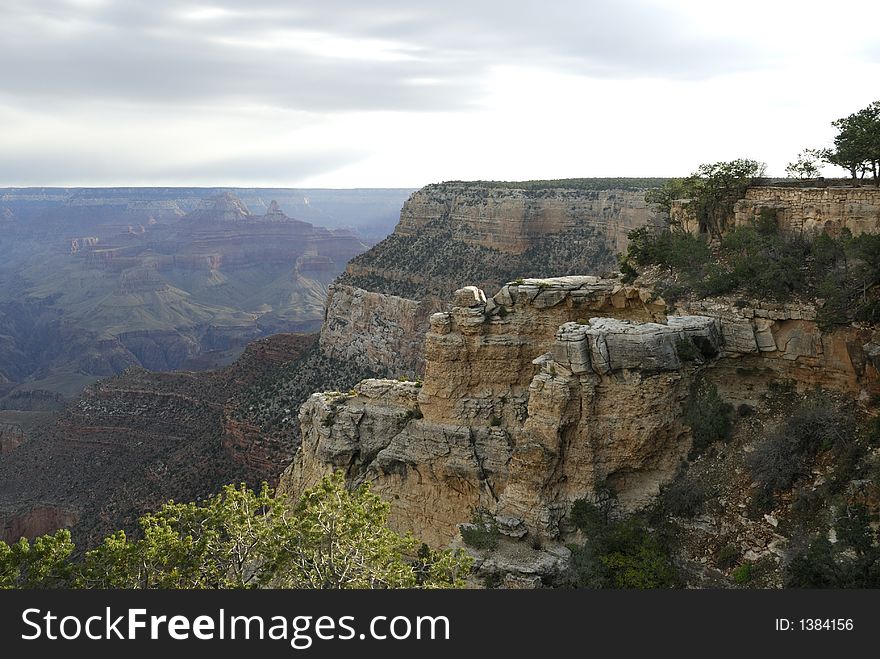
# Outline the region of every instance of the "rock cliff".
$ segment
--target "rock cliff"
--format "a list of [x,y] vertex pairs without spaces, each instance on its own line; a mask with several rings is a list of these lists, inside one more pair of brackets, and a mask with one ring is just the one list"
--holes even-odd
[[671,310],[647,290],[596,277],[567,277],[550,279],[526,279],[507,284],[491,298],[474,286],[456,291],[451,311],[432,314],[425,342],[425,382],[366,380],[349,392],[315,393],[300,409],[302,447],[281,480],[281,488],[296,493],[333,469],[344,469],[351,483],[368,482],[392,504],[392,523],[434,544],[448,544],[475,509],[491,510],[503,534],[553,540],[565,531],[564,516],[573,501],[611,487],[624,510],[643,506],[671,479],[690,448],[691,436],[681,414],[696,377],[710,378],[732,401],[754,401],[774,380],[791,380],[803,390],[818,385],[866,400],[880,391],[870,332],[848,328],[825,334],[816,328],[814,307],[710,300]]
[[877,233],[880,229],[880,190],[874,187],[844,187],[796,188],[773,186],[756,186],[748,189],[743,199],[738,201],[735,208],[734,224],[748,224],[765,209],[774,211],[780,227],[785,231],[795,233],[805,232],[811,234],[825,231],[835,234],[846,227],[855,235],[862,233]]
[[444,309],[463,279],[487,290],[496,290],[505,282],[519,276],[538,277],[565,272],[603,273],[614,269],[616,253],[625,249],[627,232],[654,219],[644,200],[644,188],[622,186],[620,182],[598,180],[582,187],[568,187],[559,182],[536,187],[528,183],[503,185],[483,182],[471,183],[458,182],[430,185],[412,194],[401,210],[400,220],[393,234],[367,252],[353,259],[332,290],[321,335],[321,347],[328,355],[342,355],[378,372],[417,376],[423,372],[422,336],[428,329],[426,312]]

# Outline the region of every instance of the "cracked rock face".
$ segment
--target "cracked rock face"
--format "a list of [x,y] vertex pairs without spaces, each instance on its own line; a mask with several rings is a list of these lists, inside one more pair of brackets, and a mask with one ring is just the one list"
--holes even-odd
[[[344,469],[352,485],[369,481],[380,495],[392,502],[392,523],[432,544],[447,544],[478,507],[501,513],[512,537],[529,533],[552,537],[558,534],[558,521],[573,499],[593,493],[596,484],[613,477],[634,491],[654,490],[665,475],[670,475],[687,444],[687,435],[674,419],[687,382],[682,378],[674,341],[690,333],[717,343],[715,320],[679,321],[677,327],[658,324],[662,308],[637,289],[595,277],[568,277],[510,283],[491,299],[474,286],[459,290],[452,311],[432,314],[426,342],[427,365],[424,386],[390,380],[365,380],[349,394],[314,394],[301,410],[302,446],[281,487],[296,493],[335,469]],[[553,360],[561,344],[580,345],[582,370],[574,376],[571,361]],[[590,340],[609,344],[610,366],[594,368]],[[659,347],[664,351],[654,359],[658,368],[631,371],[640,355],[652,355]],[[572,320],[590,316],[586,327]]]
[[475,286],[457,290],[453,310],[426,315],[430,327],[425,337],[425,383],[367,379],[348,394],[315,393],[301,409],[302,446],[280,486],[295,495],[334,469],[343,469],[352,485],[367,482],[392,505],[391,524],[433,545],[448,545],[478,507],[492,512],[504,537],[556,540],[564,530],[563,519],[575,499],[595,497],[600,488],[611,487],[625,511],[644,506],[672,476],[691,445],[690,429],[681,420],[691,385],[698,374],[716,382],[723,396],[733,402],[747,401],[776,377],[792,379],[803,389],[817,385],[867,396],[877,392],[877,344],[854,327],[823,335],[814,324],[815,310],[809,307],[744,306],[722,301],[704,301],[667,318],[665,304],[645,290],[621,284],[619,280],[585,276],[516,280],[491,297]]

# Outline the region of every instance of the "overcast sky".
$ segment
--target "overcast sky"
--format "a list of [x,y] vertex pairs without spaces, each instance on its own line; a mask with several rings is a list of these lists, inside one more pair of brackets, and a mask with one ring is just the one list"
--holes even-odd
[[701,163],[743,157],[763,160],[777,176],[803,147],[827,145],[834,134],[829,122],[880,98],[880,4],[836,5],[825,0],[605,0],[192,0],[0,0],[0,185],[183,185],[367,187],[417,187],[440,180],[687,175]]

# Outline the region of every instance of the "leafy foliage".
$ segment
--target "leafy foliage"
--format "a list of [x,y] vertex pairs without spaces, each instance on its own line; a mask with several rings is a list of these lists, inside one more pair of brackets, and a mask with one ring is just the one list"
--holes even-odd
[[684,293],[691,293],[700,298],[737,291],[756,298],[785,301],[797,296],[820,298],[824,300],[818,311],[817,320],[822,328],[854,321],[875,322],[880,320],[880,293],[876,290],[880,281],[880,235],[862,234],[855,237],[845,229],[836,238],[822,232],[811,240],[801,236],[780,235],[773,210],[765,209],[752,224],[736,226],[725,233],[713,252],[702,237],[668,229],[662,230],[643,228],[631,232],[627,255],[621,261],[621,267],[632,280],[645,266],[658,265],[675,272],[677,283],[659,291],[667,302]]
[[672,222],[671,212],[674,201],[687,198],[690,193],[683,178],[674,178],[666,181],[658,187],[648,190],[645,194],[645,202],[652,205],[658,214],[665,219],[668,223]]
[[733,214],[734,203],[743,197],[747,188],[758,178],[763,176],[766,166],[758,161],[746,159],[735,160],[701,165],[693,174],[684,181],[684,187],[691,201],[689,207],[696,217],[701,232],[717,237],[721,236],[727,227],[727,223]]
[[740,585],[744,585],[751,581],[752,577],[753,568],[751,563],[744,563],[731,572],[735,583]]
[[857,504],[846,508],[837,519],[836,526],[838,542],[832,545],[824,535],[816,536],[809,545],[792,559],[786,567],[786,586],[800,588],[880,588],[880,549],[877,545],[878,537],[871,524],[873,520],[864,505]]
[[625,588],[644,589],[669,588],[676,586],[676,577],[667,549],[654,532],[635,516],[620,520],[611,520],[597,507],[585,500],[578,500],[572,506],[572,519],[588,538],[582,546],[571,546],[579,586],[589,588]]
[[864,177],[870,170],[875,185],[880,184],[880,101],[876,101],[856,112],[832,122],[832,126],[837,129],[833,148],[824,150],[823,157],[828,162],[848,170],[853,182]]
[[683,477],[674,481],[661,489],[658,504],[663,512],[672,516],[689,518],[693,517],[702,510],[709,493],[705,483]]
[[821,163],[824,159],[824,151],[817,149],[810,149],[809,148],[801,151],[795,160],[786,166],[785,171],[788,177],[800,179],[810,179],[819,176],[821,172]]
[[11,546],[0,540],[0,589],[22,588],[26,589],[43,588],[63,588],[69,584],[72,573],[72,567],[69,560],[74,549],[69,530],[59,530],[55,534],[38,537],[31,543],[23,537]]
[[460,533],[465,544],[475,549],[482,550],[491,550],[497,547],[500,536],[500,532],[494,517],[487,511],[482,509],[478,509],[473,512],[471,523],[460,526]]
[[409,534],[400,536],[386,527],[390,507],[365,486],[348,492],[340,471],[308,490],[292,506],[265,487],[258,493],[244,486],[227,486],[222,493],[200,503],[167,503],[159,511],[140,518],[141,536],[136,540],[119,531],[105,538],[102,544],[77,561],[70,560],[74,547],[66,530],[36,539],[32,546],[24,539],[10,547],[0,541],[0,587],[158,588],[243,588],[266,587],[324,588],[428,588],[459,587],[472,562],[463,552],[435,551],[422,546]]

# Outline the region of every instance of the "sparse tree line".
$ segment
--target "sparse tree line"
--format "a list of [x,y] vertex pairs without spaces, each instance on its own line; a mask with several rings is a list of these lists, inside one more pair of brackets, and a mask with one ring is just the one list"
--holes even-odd
[[869,171],[875,186],[880,185],[880,101],[876,101],[847,116],[833,121],[832,125],[837,131],[832,148],[804,149],[786,169],[787,175],[796,178],[813,178],[821,174],[821,163],[827,163],[840,167],[848,171],[854,184],[858,181],[863,180]]

